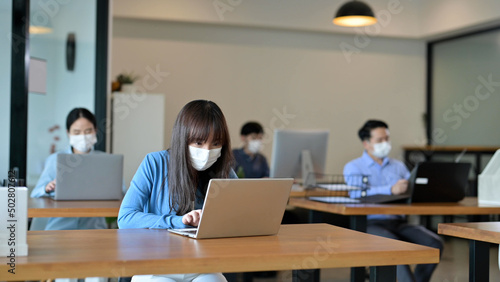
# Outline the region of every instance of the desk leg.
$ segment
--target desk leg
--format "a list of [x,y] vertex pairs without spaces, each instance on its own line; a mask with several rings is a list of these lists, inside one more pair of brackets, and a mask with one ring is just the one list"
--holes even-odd
[[[352,230],[354,230],[362,232],[366,232],[367,228],[367,217],[363,215],[359,216],[350,216],[350,226]],[[352,267],[351,270],[351,282],[364,282],[366,274],[365,269],[364,267]],[[381,281],[385,281],[383,280],[378,280]]]
[[485,242],[481,241],[471,240],[469,248],[469,281],[474,282],[489,281],[489,253],[490,243]]
[[375,267],[370,267],[370,282],[388,281],[392,281],[396,282],[397,281],[396,270],[396,266],[377,266]]
[[350,216],[350,228],[357,231],[364,232],[366,233],[367,227],[367,217],[363,215],[359,215],[357,216]]
[[319,282],[320,280],[320,273],[319,269],[309,269],[307,270],[293,270],[292,273],[292,281],[295,282]]
[[322,222],[323,216],[322,218],[322,213],[314,210],[309,210],[308,215],[308,222],[311,223],[322,223],[323,221]]
[[[366,273],[365,268],[363,267],[351,267],[351,282],[363,282],[365,281]],[[384,280],[379,280],[382,281]]]

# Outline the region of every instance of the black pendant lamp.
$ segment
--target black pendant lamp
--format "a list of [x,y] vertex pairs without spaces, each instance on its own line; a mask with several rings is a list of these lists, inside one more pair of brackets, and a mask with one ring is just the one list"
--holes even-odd
[[349,1],[341,6],[333,19],[333,23],[340,26],[355,27],[372,25],[376,23],[377,21],[371,8],[366,3],[359,1]]

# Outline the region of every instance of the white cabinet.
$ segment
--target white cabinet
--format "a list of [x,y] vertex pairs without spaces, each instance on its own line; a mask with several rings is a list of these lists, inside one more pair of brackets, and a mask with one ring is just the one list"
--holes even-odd
[[128,190],[131,181],[138,167],[144,158],[146,154],[156,151],[160,151],[164,149],[164,132],[165,128],[164,113],[165,106],[164,104],[165,94],[153,94],[125,93],[113,92],[112,115],[111,144],[111,152],[114,154],[124,154],[124,176],[125,184]]

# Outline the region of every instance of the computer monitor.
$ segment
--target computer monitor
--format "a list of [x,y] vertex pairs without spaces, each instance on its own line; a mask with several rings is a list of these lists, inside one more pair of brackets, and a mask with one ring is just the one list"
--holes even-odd
[[[323,174],[325,169],[329,131],[325,130],[275,130],[274,135],[270,172],[270,177],[287,178],[285,177],[302,178],[303,182],[315,182],[314,174]],[[311,183],[303,183],[305,185]]]

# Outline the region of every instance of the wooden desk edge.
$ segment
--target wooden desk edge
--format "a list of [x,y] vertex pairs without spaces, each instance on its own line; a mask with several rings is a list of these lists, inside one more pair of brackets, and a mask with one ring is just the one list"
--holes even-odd
[[402,146],[402,149],[408,151],[431,151],[452,152],[461,151],[465,149],[469,152],[489,152],[493,153],[497,151],[500,147],[484,146],[439,146],[427,145],[425,146]]
[[96,209],[90,208],[57,208],[59,209],[51,208],[28,208],[28,218],[32,218],[37,217],[41,218],[56,217],[118,217],[119,208],[100,208]]
[[114,200],[96,201],[92,200],[86,201],[58,201],[45,197],[40,198],[28,198],[28,218],[41,217],[117,217],[121,204],[121,200]]
[[458,203],[438,203],[420,204],[418,203],[410,205],[406,204],[362,204],[340,203],[336,204],[332,203],[326,203],[309,200],[305,198],[290,198],[289,205],[302,208],[324,212],[344,215],[348,216],[353,215],[390,214],[421,215],[471,215],[494,214],[500,213],[500,206],[477,206],[477,198],[473,197],[467,197]]
[[472,226],[465,226],[461,224],[451,223],[438,223],[438,234],[460,238],[471,240],[481,241],[496,244],[500,244],[500,232],[497,232],[475,228]]

